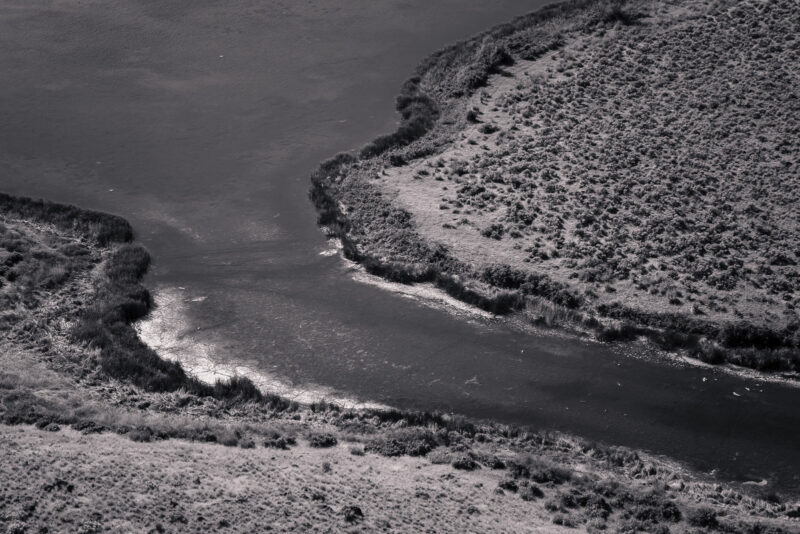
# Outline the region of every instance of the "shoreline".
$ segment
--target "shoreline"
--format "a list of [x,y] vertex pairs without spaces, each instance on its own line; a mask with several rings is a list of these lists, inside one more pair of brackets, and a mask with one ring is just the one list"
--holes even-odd
[[316,403],[335,404],[344,409],[391,409],[391,407],[371,401],[362,401],[348,397],[339,392],[320,386],[309,385],[298,387],[247,363],[228,360],[222,361],[214,357],[213,348],[204,344],[184,340],[183,332],[188,320],[185,316],[186,299],[178,288],[166,288],[155,292],[153,309],[147,316],[137,321],[134,326],[138,335],[144,343],[166,360],[177,362],[190,375],[204,383],[212,386],[219,380],[225,381],[235,377],[245,377],[263,392],[268,392],[302,405],[311,405]]
[[[383,176],[442,153],[469,122],[460,117],[465,101],[516,59],[505,54],[477,66],[469,53],[481,44],[495,38],[498,47],[512,49],[515,32],[530,31],[539,24],[552,26],[570,15],[586,18],[593,7],[604,3],[588,1],[547,8],[543,12],[520,18],[435,53],[420,63],[415,76],[405,83],[397,100],[401,121],[396,133],[381,136],[357,153],[343,153],[323,163],[313,175],[310,196],[317,209],[322,230],[341,241],[344,259],[360,264],[366,272],[391,282],[410,285],[429,284],[446,294],[480,310],[499,315],[530,318],[534,324],[591,333],[597,341],[626,344],[646,337],[654,348],[673,353],[677,360],[687,357],[726,368],[739,367],[784,383],[800,382],[800,351],[790,329],[777,330],[746,322],[718,322],[683,313],[651,313],[617,303],[588,306],[570,285],[552,280],[547,274],[516,269],[506,264],[492,265],[493,272],[481,271],[481,266],[457,258],[445,246],[422,236],[411,212],[397,202],[395,194],[380,185]],[[514,50],[512,55],[529,54],[533,59],[564,45],[561,40],[557,46],[544,42],[535,52]],[[464,88],[452,88],[453,81],[464,68],[478,70]]]
[[[391,481],[378,487],[407,504],[417,498],[396,488],[407,462],[414,461],[414,485],[454,480],[458,488],[477,475],[470,498],[480,502],[491,501],[498,519],[536,517],[535,528],[631,528],[650,530],[659,524],[683,528],[704,521],[740,530],[761,522],[777,533],[796,524],[800,509],[794,495],[774,496],[769,487],[718,480],[712,474],[696,472],[673,460],[555,432],[537,432],[524,428],[444,414],[369,408],[349,409],[322,401],[304,405],[259,389],[245,376],[207,385],[143,345],[132,325],[150,309],[150,294],[139,284],[148,264],[146,252],[128,239],[98,243],[96,225],[75,231],[72,218],[89,212],[21,198],[20,204],[40,207],[23,225],[33,225],[29,240],[36,244],[39,222],[54,224],[47,232],[58,237],[60,250],[80,252],[88,261],[75,264],[71,275],[37,291],[48,305],[30,308],[30,323],[39,326],[22,339],[4,339],[4,366],[0,378],[0,437],[20,462],[47,457],[67,444],[79,454],[81,465],[100,465],[107,456],[137,454],[137,463],[113,471],[151,484],[154,466],[172,466],[176,446],[196,464],[188,473],[203,477],[212,458],[251,458],[281,471],[310,456],[329,465],[321,471],[331,479],[356,485],[358,491],[373,494],[376,485],[349,479],[330,465],[331,461],[390,473]],[[73,473],[65,484],[73,484],[81,494],[96,497],[117,486],[110,480],[86,479]],[[29,470],[16,470],[11,477],[19,483],[10,495],[18,499],[30,483],[17,478]],[[31,524],[41,517],[69,518],[58,510],[51,516],[20,513],[13,517]],[[51,492],[37,498],[58,507],[61,492]],[[453,512],[455,504],[440,502],[433,509],[438,514]],[[384,513],[379,504],[368,499],[370,519]],[[470,511],[446,528],[463,531]],[[315,483],[312,475],[301,469],[300,484]],[[75,321],[72,325],[61,319],[66,305]],[[48,221],[48,212],[74,214]],[[44,464],[38,471],[50,478],[54,471]],[[152,508],[142,504],[139,513],[149,518]],[[41,261],[26,252],[22,261]],[[28,338],[41,342],[39,348],[31,348]],[[422,500],[418,510],[429,509],[431,503]],[[339,499],[340,491],[333,488],[330,499]],[[66,455],[68,466],[78,460]],[[212,512],[224,514],[222,504]]]
[[[493,322],[501,322],[510,328],[522,332],[556,337],[560,336],[598,343],[596,339],[589,337],[590,331],[556,327],[541,326],[514,315],[499,315],[490,313],[461,301],[431,283],[417,283],[407,284],[391,281],[378,275],[371,274],[360,264],[344,256],[339,247],[334,253],[339,255],[353,280],[413,299],[433,309],[439,309],[468,320],[479,320]],[[619,345],[619,349],[630,349],[641,355],[632,356],[626,352],[626,356],[664,362],[669,364],[703,368],[717,371],[740,378],[791,387],[800,388],[800,376],[782,376],[776,373],[769,373],[730,364],[711,364],[687,354],[660,349],[644,337]],[[656,351],[658,355],[643,355],[647,350]]]

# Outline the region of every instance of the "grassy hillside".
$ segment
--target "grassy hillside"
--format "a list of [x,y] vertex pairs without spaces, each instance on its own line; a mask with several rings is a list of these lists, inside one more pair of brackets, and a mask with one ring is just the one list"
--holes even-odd
[[519,311],[542,325],[566,324],[594,331],[599,339],[615,341],[646,335],[666,349],[681,349],[712,363],[729,362],[766,371],[800,372],[800,232],[798,226],[800,145],[798,6],[790,0],[698,3],[676,0],[665,2],[569,2],[504,25],[430,56],[403,88],[397,104],[403,121],[397,133],[377,140],[355,156],[341,156],[323,165],[314,177],[312,196],[320,211],[320,222],[345,242],[345,252],[373,272],[401,282],[432,281],[455,296],[497,313]]

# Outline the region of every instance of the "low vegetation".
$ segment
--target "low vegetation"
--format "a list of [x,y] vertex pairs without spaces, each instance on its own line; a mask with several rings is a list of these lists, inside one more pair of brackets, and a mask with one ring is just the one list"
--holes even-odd
[[[324,226],[343,241],[345,256],[363,264],[368,271],[402,283],[431,282],[455,297],[495,313],[520,312],[542,326],[562,325],[595,332],[600,341],[625,341],[645,336],[667,350],[681,350],[710,363],[728,363],[772,372],[800,373],[800,243],[795,208],[798,203],[798,81],[793,66],[800,62],[796,3],[787,0],[695,3],[678,0],[660,3],[633,1],[570,1],[516,20],[441,51],[424,60],[398,100],[403,121],[399,133],[409,131],[409,117],[417,117],[413,135],[385,136],[378,151],[368,147],[357,156],[343,154],[322,165],[312,178],[312,197]],[[426,103],[407,111],[411,100]]]
[[149,391],[166,392],[182,390],[227,401],[254,401],[281,409],[289,408],[292,404],[276,396],[262,394],[248,378],[238,377],[210,386],[188,376],[178,363],[163,360],[139,339],[131,323],[147,314],[151,305],[149,293],[139,282],[149,266],[150,258],[144,247],[131,242],[132,232],[128,223],[119,217],[43,201],[0,195],[0,325],[7,326],[2,337],[28,347],[34,346],[45,352],[54,351],[65,342],[76,343],[84,349],[69,362],[81,374],[99,372],[107,376],[126,381]]
[[[4,324],[0,381],[0,434],[6,459],[0,470],[11,483],[0,490],[0,525],[7,531],[31,531],[47,524],[65,530],[98,531],[117,528],[130,517],[159,531],[164,525],[257,530],[251,503],[239,510],[248,496],[220,500],[219,488],[212,486],[202,514],[192,513],[185,503],[173,500],[167,513],[160,504],[139,499],[126,503],[127,515],[94,503],[116,503],[140,485],[148,495],[169,486],[172,495],[201,491],[210,472],[227,480],[251,480],[270,505],[258,513],[261,518],[280,511],[285,530],[308,530],[308,521],[386,529],[382,514],[408,513],[410,499],[421,504],[410,509],[432,511],[429,518],[411,517],[408,524],[443,531],[522,529],[549,522],[592,530],[616,529],[624,531],[691,528],[756,531],[750,515],[756,515],[773,532],[786,532],[796,510],[779,496],[750,495],[733,488],[710,494],[711,485],[664,461],[570,437],[475,421],[446,414],[392,410],[349,410],[324,400],[305,407],[260,391],[242,377],[208,386],[186,376],[177,365],[161,360],[135,337],[129,323],[148,311],[149,297],[139,282],[150,261],[145,250],[125,238],[100,245],[94,234],[82,234],[76,227],[17,213],[3,216],[2,237],[7,270],[3,274]],[[517,279],[503,270],[484,273],[510,287],[538,282]],[[291,473],[292,487],[272,488],[277,473]],[[443,502],[431,488],[445,488],[459,499]],[[289,516],[277,508],[283,496],[292,494]],[[161,477],[179,464],[183,482]],[[63,471],[40,463],[57,459],[72,467]],[[124,453],[127,461],[111,468],[105,461]],[[407,461],[415,462],[413,482],[405,477]],[[168,439],[184,440],[188,444],[160,447]],[[374,472],[389,483],[374,487]],[[403,510],[389,508],[396,499]],[[73,495],[81,498],[64,506]],[[127,441],[109,438],[116,433]]]

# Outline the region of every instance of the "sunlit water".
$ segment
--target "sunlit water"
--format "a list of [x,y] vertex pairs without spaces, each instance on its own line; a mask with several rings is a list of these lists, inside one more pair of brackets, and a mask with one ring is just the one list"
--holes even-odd
[[550,335],[525,334],[464,309],[452,313],[441,299],[425,304],[426,291],[398,292],[368,281],[333,252],[315,224],[315,213],[307,200],[308,176],[318,162],[340,151],[359,146],[394,127],[393,97],[420,58],[437,48],[546,3],[511,1],[381,1],[126,0],[86,2],[6,0],[0,6],[0,191],[64,201],[118,213],[129,219],[156,260],[147,282],[160,306],[141,329],[165,357],[179,358],[207,379],[237,371],[252,374],[264,386],[302,400],[322,396],[360,403],[443,410],[554,429],[665,454],[726,478],[773,481],[783,489],[799,489],[800,389],[738,378],[713,370],[629,357],[603,346]]

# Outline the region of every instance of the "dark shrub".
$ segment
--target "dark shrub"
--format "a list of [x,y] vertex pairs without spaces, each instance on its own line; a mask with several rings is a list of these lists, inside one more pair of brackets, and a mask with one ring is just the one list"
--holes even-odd
[[362,511],[358,506],[351,505],[344,508],[342,512],[345,520],[348,522],[353,523],[361,520],[365,517]]
[[625,25],[633,24],[636,20],[635,16],[623,8],[627,0],[609,0],[601,8],[600,20],[605,23],[612,23],[619,22]]
[[727,324],[721,329],[718,339],[725,346],[733,348],[749,347],[762,348],[775,348],[780,346],[785,343],[784,338],[780,333],[764,328],[744,323]]
[[530,478],[530,471],[527,466],[515,461],[508,461],[507,465],[510,475],[515,478]]
[[539,483],[546,483],[561,484],[572,479],[572,472],[565,468],[544,462],[535,462],[529,466],[531,479]]
[[519,494],[523,500],[528,501],[532,501],[544,497],[543,491],[537,486],[533,484],[531,484],[522,488]]
[[490,468],[498,470],[500,469],[504,469],[506,466],[505,462],[496,456],[492,456],[485,461],[485,465]]
[[516,481],[512,478],[504,478],[499,482],[498,486],[503,489],[513,492],[518,492],[518,485]]
[[697,336],[669,329],[660,332],[654,336],[653,341],[661,348],[665,350],[672,350],[697,345]]
[[481,235],[485,237],[490,238],[497,240],[501,240],[505,232],[503,225],[495,223],[481,230]]
[[116,249],[110,256],[107,262],[105,269],[106,274],[111,281],[117,283],[135,283],[144,275],[150,264],[150,257],[148,252],[141,245],[133,244],[124,244]]
[[707,363],[714,365],[718,365],[724,363],[726,360],[726,351],[718,347],[714,346],[709,347],[707,346],[702,346],[693,352],[693,356]]
[[273,448],[277,449],[284,450],[288,449],[288,445],[293,444],[288,441],[285,437],[274,431],[267,435],[264,442],[264,446],[268,448]]
[[687,519],[690,525],[700,527],[712,529],[716,529],[719,525],[716,512],[712,509],[707,507],[702,507],[690,511],[687,515]]
[[311,434],[308,438],[309,444],[311,447],[320,448],[326,448],[335,446],[338,442],[336,437],[329,433],[321,433],[317,434]]
[[661,515],[663,519],[672,522],[676,522],[680,521],[682,517],[682,513],[675,503],[671,501],[666,501],[668,502],[664,502],[661,508]]
[[610,516],[612,509],[608,502],[601,495],[592,494],[587,498],[583,504],[589,517],[600,518],[604,520]]
[[370,158],[382,154],[388,150],[406,145],[423,136],[433,125],[439,116],[439,111],[435,101],[420,92],[419,86],[420,78],[412,78],[406,82],[401,90],[401,94],[397,97],[396,106],[402,117],[402,123],[394,133],[379,137],[363,148],[360,154],[361,158]]
[[388,432],[386,435],[377,437],[369,442],[365,447],[366,452],[374,452],[386,456],[400,456],[404,455],[417,456],[424,456],[438,445],[436,437],[430,430],[418,428],[405,428]]
[[600,341],[608,342],[623,341],[629,341],[641,334],[641,330],[631,323],[627,322],[624,322],[617,326],[611,326],[605,327],[599,332],[597,336]]
[[148,442],[152,441],[153,437],[153,431],[149,428],[146,427],[142,428],[136,428],[132,430],[127,433],[128,438],[133,441],[140,442]]
[[262,394],[249,378],[241,376],[235,376],[226,381],[218,380],[214,383],[213,396],[218,399],[222,399],[234,401],[251,401],[258,402],[263,399]]
[[460,454],[452,461],[451,465],[456,469],[470,471],[480,468],[478,464],[470,455],[466,454]]
[[73,423],[70,427],[74,430],[79,431],[84,434],[100,433],[107,429],[105,427],[96,423],[92,421],[78,421],[80,422]]

